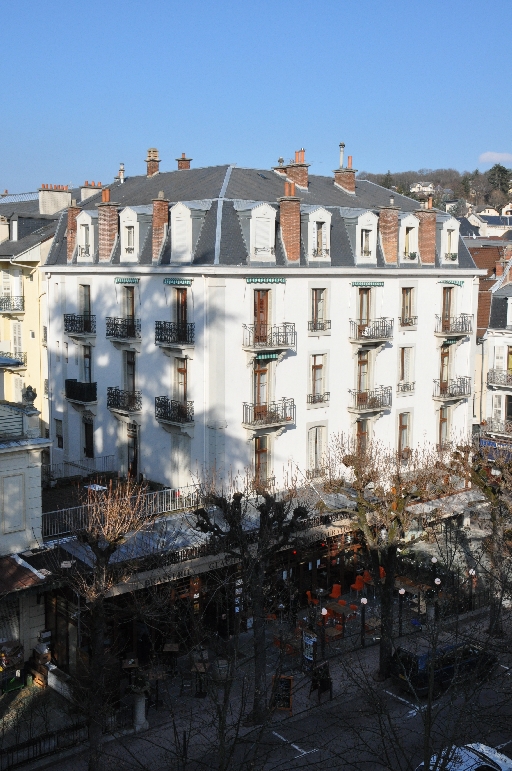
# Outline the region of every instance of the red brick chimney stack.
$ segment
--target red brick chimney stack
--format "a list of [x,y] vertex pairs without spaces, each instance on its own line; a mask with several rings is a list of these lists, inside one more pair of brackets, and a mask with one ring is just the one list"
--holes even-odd
[[285,164],[283,158],[278,159],[278,166],[272,169],[281,175],[286,176],[298,186],[305,189],[308,189],[308,171],[309,165],[305,161],[305,149],[303,148],[295,152],[295,160]]
[[68,206],[67,236],[67,262],[71,264],[76,244],[77,228],[77,223],[76,221],[81,209],[76,206],[76,201],[73,199],[69,208]]
[[347,167],[343,167],[345,145],[343,142],[339,144],[340,150],[340,168],[334,171],[334,184],[340,188],[345,192],[355,194],[355,178],[356,170],[352,168],[352,156],[348,156],[347,163]]
[[397,264],[398,254],[399,230],[399,208],[394,206],[394,197],[390,196],[390,205],[386,207],[382,207],[379,214],[379,229],[384,256],[386,264]]
[[414,212],[415,216],[419,219],[418,240],[420,259],[423,264],[435,264],[436,242],[436,211],[433,209],[420,209]]
[[284,196],[278,199],[280,206],[280,224],[282,237],[288,262],[292,262],[298,264],[300,261],[300,200],[295,194],[295,182],[285,181]]
[[157,263],[159,258],[162,246],[167,232],[169,217],[169,200],[165,199],[163,191],[160,191],[158,198],[153,200],[153,208],[152,223],[153,227],[152,242],[152,259],[153,263]]
[[158,173],[159,173],[159,165],[160,161],[158,151],[156,148],[149,148],[146,160],[147,166],[147,177],[151,177]]
[[496,278],[503,276],[504,272],[504,262],[501,260],[496,262],[495,270],[495,274]]
[[118,232],[118,217],[117,204],[110,201],[110,189],[106,188],[102,190],[102,201],[98,206],[98,230],[99,252],[99,262],[110,262],[111,254]]
[[182,153],[181,157],[176,159],[178,163],[178,170],[188,170],[191,168],[191,164],[192,158],[187,158],[185,153]]

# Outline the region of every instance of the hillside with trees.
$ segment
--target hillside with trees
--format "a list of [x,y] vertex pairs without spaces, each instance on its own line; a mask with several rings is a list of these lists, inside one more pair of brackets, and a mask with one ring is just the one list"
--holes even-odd
[[491,206],[499,209],[509,202],[512,179],[512,171],[500,164],[496,164],[485,173],[478,170],[460,172],[455,169],[419,169],[418,171],[388,172],[384,174],[376,174],[363,171],[358,174],[358,178],[368,180],[414,198],[422,197],[410,192],[411,186],[419,182],[424,184],[433,183],[435,188],[434,199],[434,206],[444,208],[445,200],[464,199],[474,207]]

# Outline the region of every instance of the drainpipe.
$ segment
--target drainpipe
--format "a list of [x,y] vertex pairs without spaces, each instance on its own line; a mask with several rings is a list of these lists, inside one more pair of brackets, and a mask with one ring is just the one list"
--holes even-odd
[[484,393],[483,395],[484,383],[484,362],[485,340],[484,336],[481,343],[482,348],[481,357],[481,386],[480,409],[480,424],[482,423],[483,417],[483,412],[482,414],[483,406],[483,401]]

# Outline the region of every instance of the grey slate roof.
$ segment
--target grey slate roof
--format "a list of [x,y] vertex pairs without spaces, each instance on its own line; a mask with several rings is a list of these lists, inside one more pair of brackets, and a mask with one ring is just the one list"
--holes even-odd
[[57,220],[50,220],[47,224],[38,228],[32,232],[16,241],[5,241],[0,244],[0,258],[8,258],[15,257],[42,242],[52,238],[56,231],[57,227]]
[[[246,265],[248,260],[248,254],[242,231],[239,211],[244,202],[266,202],[277,210],[276,266],[287,266],[280,235],[278,199],[284,194],[284,177],[273,171],[241,168],[225,165],[220,166],[160,173],[149,179],[145,176],[129,177],[121,184],[117,179],[110,187],[110,199],[121,208],[149,206],[162,190],[171,205],[178,202],[200,202],[205,213],[193,257],[193,265],[214,265],[217,247],[219,265]],[[356,193],[352,195],[334,186],[334,176],[310,175],[308,191],[295,188],[303,206],[325,206],[332,215],[331,244],[331,266],[336,267],[350,267],[355,265],[353,250],[343,216],[349,210],[376,210],[380,207],[389,205],[390,194],[394,195],[394,204],[405,212],[413,212],[418,209],[418,202],[366,180],[356,180]],[[54,242],[47,261],[48,265],[66,263],[66,238],[67,214],[62,212]],[[152,233],[151,227],[142,248],[139,264],[151,265]],[[472,258],[461,239],[459,245],[459,267],[475,268]],[[171,265],[172,232],[169,232],[161,254],[160,265]],[[96,205],[101,202],[101,191],[78,205],[83,209],[97,211]],[[377,251],[377,267],[394,270],[397,266],[386,266],[382,252],[379,245]],[[308,264],[302,243],[300,265]],[[112,262],[118,265],[119,257],[117,249]],[[263,267],[251,262],[251,267]],[[438,264],[427,269],[443,267]]]
[[491,298],[491,310],[490,315],[489,328],[494,329],[507,329],[507,313],[508,299],[512,297],[512,282],[504,286],[494,293]]

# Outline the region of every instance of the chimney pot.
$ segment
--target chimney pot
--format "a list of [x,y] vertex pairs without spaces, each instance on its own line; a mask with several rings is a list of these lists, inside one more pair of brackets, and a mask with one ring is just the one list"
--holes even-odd
[[110,188],[106,188],[102,190],[102,203],[106,203],[110,202]]
[[352,169],[352,156],[350,155],[349,154],[348,159],[347,168],[350,169]]
[[295,151],[295,163],[300,163],[300,151]]
[[390,204],[390,206],[394,206],[395,200],[393,195],[391,195],[389,200]]
[[339,169],[343,168],[344,159],[344,155],[345,143],[341,142],[340,142],[339,146],[340,154],[340,158]]
[[118,176],[120,183],[123,183],[124,181],[125,170],[124,163],[120,163],[119,172],[118,171]]
[[184,152],[183,152],[182,151],[182,156],[180,157],[185,158],[186,156]]
[[427,207],[428,209],[432,209],[433,207],[433,198],[432,196],[428,196],[428,202]]

